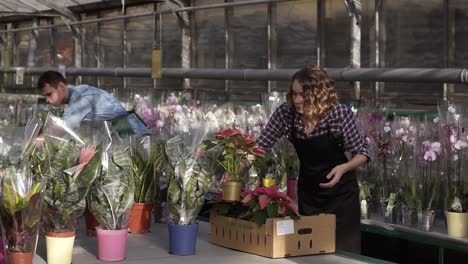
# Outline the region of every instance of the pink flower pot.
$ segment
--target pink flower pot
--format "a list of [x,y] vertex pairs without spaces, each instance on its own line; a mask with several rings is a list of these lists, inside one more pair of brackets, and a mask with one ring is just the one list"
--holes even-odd
[[297,180],[295,179],[288,179],[287,182],[287,194],[293,201],[297,200]]
[[98,259],[104,261],[120,261],[125,259],[126,251],[126,246],[128,231],[128,229],[116,230],[104,230],[97,227],[96,229],[96,233],[98,248]]
[[5,250],[3,242],[3,238],[1,236],[0,239],[0,264],[5,264],[5,258],[4,254]]

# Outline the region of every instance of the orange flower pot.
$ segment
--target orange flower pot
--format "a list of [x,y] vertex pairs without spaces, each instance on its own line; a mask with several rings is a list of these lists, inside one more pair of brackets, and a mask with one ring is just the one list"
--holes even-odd
[[19,253],[7,251],[7,263],[10,264],[32,264],[34,254],[32,253],[34,252],[26,253]]
[[146,233],[150,231],[151,219],[151,212],[153,205],[152,203],[134,203],[132,207],[131,219],[128,225],[128,229],[130,233],[141,234]]

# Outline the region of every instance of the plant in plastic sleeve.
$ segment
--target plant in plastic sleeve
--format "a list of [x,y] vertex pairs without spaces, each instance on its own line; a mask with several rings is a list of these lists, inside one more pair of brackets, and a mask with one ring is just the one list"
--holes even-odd
[[134,201],[135,186],[132,168],[132,162],[128,152],[128,147],[124,146],[115,132],[108,126],[106,121],[106,134],[109,138],[109,142],[105,144],[102,153],[102,169],[96,180],[92,186],[88,199],[90,210],[100,225],[100,229],[111,230],[126,229],[130,218],[131,207]]
[[132,167],[135,184],[135,192],[134,203],[146,203],[159,202],[160,179],[159,178],[162,173],[164,156],[165,156],[165,144],[160,141],[158,141],[154,138],[146,137],[140,140],[133,136],[131,139],[131,144],[130,155],[132,162]]
[[[29,159],[36,150],[34,143],[35,138],[40,128],[40,123],[35,119],[29,121],[26,127],[21,127],[13,129],[0,128],[3,142],[2,146],[10,145],[9,151],[19,146],[18,151],[7,152],[2,155],[2,165],[0,169],[1,185],[0,214],[3,238],[8,252],[17,253],[34,253],[37,240],[37,233],[41,217],[44,185],[40,177],[31,173]],[[18,136],[20,133],[24,133],[24,137]],[[9,159],[4,159],[9,156]]]
[[208,150],[215,147],[218,147],[222,149],[217,158],[217,163],[224,168],[225,172],[222,181],[229,181],[245,183],[248,175],[248,170],[252,164],[261,164],[263,161],[264,151],[256,145],[254,138],[247,136],[238,129],[226,129],[219,131],[215,134],[216,138],[205,140],[203,143],[204,148]]
[[445,104],[439,106],[439,121],[440,129],[442,150],[445,155],[445,168],[446,172],[445,187],[448,195],[444,196],[446,209],[451,212],[463,213],[468,211],[468,181],[465,169],[466,167],[463,163],[466,159],[468,143],[467,144],[468,139],[462,113],[463,113],[461,105],[456,105],[450,102],[446,102]]
[[86,144],[86,140],[67,127],[62,119],[53,116],[49,116],[45,125],[45,140],[40,161],[36,170],[47,182],[45,194],[44,227],[47,232],[61,232],[74,231],[77,218],[83,213],[86,205],[86,197],[93,182],[99,174],[101,162],[100,157],[101,149],[100,145],[90,144]]
[[168,176],[169,182],[167,198],[167,202],[169,211],[169,220],[173,223],[179,225],[185,225],[192,224],[195,220],[205,200],[205,195],[208,191],[211,185],[215,158],[217,150],[215,149],[208,150],[199,145],[208,133],[209,127],[203,123],[197,123],[190,129],[189,133],[182,134],[168,140],[166,149],[167,159],[165,171]]

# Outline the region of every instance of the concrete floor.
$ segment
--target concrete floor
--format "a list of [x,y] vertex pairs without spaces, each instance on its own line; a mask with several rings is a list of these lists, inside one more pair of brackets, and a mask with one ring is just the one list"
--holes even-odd
[[[177,256],[168,253],[168,245],[169,247],[167,224],[152,224],[151,233],[140,235],[129,234],[127,244],[126,260],[118,263],[145,264],[153,263],[164,264],[186,264],[188,261],[191,264],[206,264],[215,263],[232,264],[247,263],[251,264],[256,263],[268,264],[285,263],[318,263],[322,264],[333,263],[341,264],[366,263],[364,262],[332,254],[276,259],[272,259],[241,252],[221,247],[214,245],[209,242],[209,223],[205,222],[200,222],[199,237],[197,243],[197,250],[196,255],[188,256]],[[91,264],[104,263],[96,258],[97,246],[97,242],[95,238],[87,237],[84,231],[84,222],[80,222],[78,226],[78,230],[73,253],[73,264]],[[41,237],[38,245],[37,254],[44,259],[46,259],[46,255],[44,239],[45,238]],[[38,264],[46,263],[38,259],[33,263]]]

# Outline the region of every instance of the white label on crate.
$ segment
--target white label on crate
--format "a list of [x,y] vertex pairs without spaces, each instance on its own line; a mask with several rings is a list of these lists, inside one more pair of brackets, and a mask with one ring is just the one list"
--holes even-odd
[[294,220],[291,219],[289,220],[278,221],[277,224],[277,236],[292,234],[294,234],[295,233],[294,228]]
[[16,68],[16,73],[15,78],[17,86],[18,85],[23,85],[24,75],[24,68],[20,67],[18,68]]
[[438,117],[435,117],[433,121],[435,122],[433,123],[438,123],[440,120],[441,119],[437,116]]

